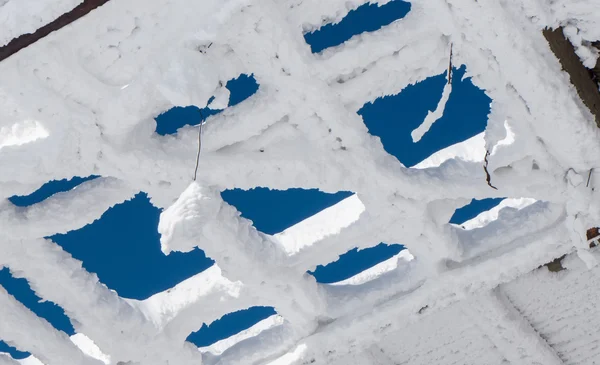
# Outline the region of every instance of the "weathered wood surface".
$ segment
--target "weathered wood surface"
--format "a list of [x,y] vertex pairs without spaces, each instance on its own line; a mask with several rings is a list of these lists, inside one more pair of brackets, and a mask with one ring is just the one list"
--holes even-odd
[[62,28],[68,25],[109,1],[110,0],[86,0],[69,12],[62,15],[53,21],[38,29],[34,33],[24,34],[12,40],[6,45],[0,48],[0,62],[23,49],[45,37],[54,31]]
[[576,54],[573,46],[570,42],[564,35],[562,26],[554,30],[544,29],[543,34],[549,44],[551,49],[559,60],[564,70],[569,74],[571,82],[575,87],[579,96],[583,102],[589,109],[595,118],[596,123],[600,128],[600,93],[598,89],[598,85],[592,78],[593,72],[586,68]]

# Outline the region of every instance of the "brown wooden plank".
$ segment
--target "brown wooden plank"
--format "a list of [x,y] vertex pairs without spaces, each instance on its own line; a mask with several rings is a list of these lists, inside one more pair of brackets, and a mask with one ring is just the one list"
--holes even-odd
[[63,14],[53,21],[38,29],[33,33],[25,34],[13,39],[6,45],[0,48],[0,61],[3,61],[12,55],[45,37],[54,31],[60,29],[91,12],[91,11],[108,2],[110,0],[86,0],[77,6],[72,10],[67,13]]
[[554,30],[544,29],[543,34],[549,44],[551,49],[559,60],[564,70],[569,74],[571,82],[575,87],[579,96],[583,102],[589,109],[595,118],[596,123],[600,128],[600,93],[597,85],[592,78],[593,73],[584,66],[579,58],[576,54],[573,46],[570,42],[564,35],[562,26]]

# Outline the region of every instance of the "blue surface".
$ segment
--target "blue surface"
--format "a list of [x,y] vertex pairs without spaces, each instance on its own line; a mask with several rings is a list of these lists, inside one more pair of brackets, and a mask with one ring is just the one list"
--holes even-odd
[[350,12],[338,23],[325,25],[313,32],[304,34],[305,41],[310,45],[312,53],[317,53],[327,48],[339,45],[350,39],[352,36],[366,32],[371,32],[391,23],[396,20],[405,17],[411,8],[410,3],[399,0],[393,0],[386,4],[379,7],[377,4],[365,4]]
[[448,223],[461,224],[475,217],[482,212],[487,211],[493,208],[506,198],[489,198],[481,200],[472,199],[470,203],[456,210]]
[[208,346],[222,339],[227,338],[245,329],[246,329],[263,320],[277,313],[273,307],[256,306],[258,307],[251,307],[247,309],[227,314],[208,325],[204,324],[198,331],[194,332],[188,336],[187,340],[199,347]]
[[[195,106],[189,106],[185,107],[174,107],[156,117],[156,133],[160,135],[174,134],[180,128],[186,125],[197,125],[211,115],[219,114],[223,110],[214,110],[207,107],[201,109]],[[259,86],[253,75],[242,74],[238,78],[227,81],[226,87],[230,92],[230,97],[228,107],[236,105],[254,94],[258,90]]]
[[347,279],[373,266],[394,256],[404,249],[404,246],[399,244],[388,245],[384,243],[380,243],[379,245],[361,250],[355,248],[341,255],[339,259],[324,266],[322,265],[317,266],[314,272],[310,272],[319,283],[332,283]]
[[234,189],[221,192],[223,200],[238,209],[243,217],[253,221],[254,226],[262,232],[269,234],[279,233],[289,227],[352,195],[354,193],[344,191],[333,194],[325,193],[315,189],[303,189],[273,190],[266,188],[256,188],[248,190]]
[[30,354],[31,353],[18,351],[16,348],[10,346],[6,343],[4,341],[0,340],[0,353],[7,353],[11,355],[14,359],[22,359],[26,358],[30,356]]
[[82,183],[100,177],[95,175],[92,175],[87,177],[82,177],[76,176],[70,179],[54,180],[47,182],[40,188],[28,195],[24,196],[13,196],[8,199],[15,205],[21,207],[33,205],[46,199],[55,193],[69,191]]
[[374,103],[365,104],[358,113],[363,116],[364,121],[370,133],[380,137],[385,150],[395,157],[407,167],[413,166],[439,150],[467,139],[485,130],[491,99],[481,90],[474,86],[469,78],[461,80],[467,68],[463,66],[459,69],[454,69],[452,80],[453,89],[446,106],[444,114],[416,144],[412,142],[411,132],[422,123],[429,110],[435,110],[446,81],[444,74],[429,78],[415,85],[408,86],[400,94],[377,99]]
[[37,315],[45,319],[58,330],[65,332],[65,333],[70,336],[76,333],[69,319],[65,314],[63,309],[51,302],[40,302],[41,298],[36,295],[30,287],[26,279],[22,278],[14,278],[6,267],[0,270],[0,285],[4,287],[6,291]]
[[117,205],[105,212],[99,220],[78,230],[52,236],[52,240],[61,246],[75,258],[82,261],[85,269],[98,275],[100,281],[118,292],[120,296],[136,299],[143,299],[172,287],[178,283],[212,266],[213,261],[205,256],[203,251],[196,249],[188,253],[173,252],[166,257],[160,249],[160,236],[157,230],[160,210],[152,205],[145,193],[139,193],[133,199]]

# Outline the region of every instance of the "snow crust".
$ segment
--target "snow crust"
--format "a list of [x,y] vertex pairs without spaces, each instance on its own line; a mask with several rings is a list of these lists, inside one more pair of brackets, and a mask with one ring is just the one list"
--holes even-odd
[[[112,1],[0,63],[0,264],[28,281],[37,295],[62,307],[78,332],[72,339],[39,318],[0,287],[0,338],[33,355],[19,362],[2,355],[0,364],[233,364],[410,364],[591,363],[597,358],[594,311],[596,292],[590,285],[598,268],[598,253],[588,247],[586,228],[599,225],[600,209],[595,175],[600,159],[600,132],[540,32],[543,28],[564,25],[582,60],[589,66],[597,56],[587,46],[600,38],[599,3],[588,0],[522,0],[506,2],[459,0],[414,1],[406,18],[313,56],[301,33],[335,22],[366,1],[269,0],[185,1],[145,1]],[[120,297],[47,237],[82,227],[139,191],[146,191],[156,206],[163,208],[158,229],[164,254],[201,248],[216,261],[215,266],[141,302]],[[467,76],[493,100],[485,132],[436,153],[409,170],[385,152],[379,139],[371,136],[357,112],[363,105],[445,71],[451,43],[454,65],[467,65]],[[317,188],[325,192],[352,191],[356,194],[275,236],[260,233],[219,197],[222,189],[259,187],[280,188]],[[229,95],[222,83],[242,73],[253,73],[261,87],[254,96],[205,120],[198,180],[191,182],[197,149],[197,127],[183,127],[174,136],[157,136],[153,117],[174,106],[192,105],[220,109],[228,105]],[[318,285],[306,271],[332,261],[350,249],[372,247],[382,242],[401,242],[410,250],[335,285]],[[0,1],[0,43],[30,31],[76,5],[69,1]],[[256,305],[273,305],[280,314],[200,351],[184,339],[192,332],[230,312]],[[95,174],[103,176],[29,207],[17,208],[5,198],[30,193],[48,180]],[[447,223],[454,210],[470,200],[509,196],[502,205],[467,222],[464,229]],[[448,86],[435,110],[415,134],[418,138],[440,117],[450,91]],[[566,254],[567,271],[554,274],[536,268]],[[494,188],[487,185],[484,165]]]

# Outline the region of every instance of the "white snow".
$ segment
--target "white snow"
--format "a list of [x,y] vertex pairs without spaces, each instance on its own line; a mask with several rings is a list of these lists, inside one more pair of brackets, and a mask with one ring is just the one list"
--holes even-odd
[[339,234],[341,230],[349,226],[358,220],[365,208],[356,193],[332,206],[327,208],[280,233],[274,235],[274,239],[281,244],[289,256],[297,253],[303,249],[309,247],[327,237],[333,235]]
[[215,355],[220,355],[228,349],[240,342],[249,338],[256,336],[264,331],[284,323],[284,318],[278,315],[273,315],[257,323],[249,328],[242,331],[232,336],[216,342],[210,346],[198,348],[202,352],[209,352]]
[[412,168],[419,169],[437,167],[446,161],[453,159],[458,159],[469,162],[482,162],[486,153],[485,146],[484,133],[480,133],[462,142],[460,142],[438,151],[416,165]]
[[452,89],[451,83],[447,82],[443,88],[442,95],[434,111],[429,111],[425,119],[419,127],[412,131],[411,135],[412,137],[413,143],[419,142],[423,136],[427,133],[433,124],[443,116],[444,110],[450,96]]
[[503,209],[508,208],[512,208],[520,210],[536,202],[536,199],[526,198],[508,198],[503,200],[497,205],[491,209],[483,212],[479,214],[475,217],[459,225],[466,230],[470,230],[483,227],[494,221],[498,219],[500,214]]
[[388,259],[381,262],[349,278],[338,282],[332,283],[329,285],[360,285],[375,279],[386,273],[395,269],[402,264],[401,261],[407,262],[413,260],[414,256],[407,250],[402,250],[401,252]]
[[214,109],[224,109],[228,106],[230,95],[230,91],[224,86],[220,86],[215,93],[214,97],[215,97],[213,101],[208,105],[209,108]]
[[39,139],[47,138],[49,135],[48,131],[37,121],[27,120],[20,123],[16,123],[9,127],[8,126],[0,128],[0,149],[9,146],[18,146],[35,141]]
[[78,347],[80,348],[82,352],[91,357],[101,361],[107,365],[111,363],[110,357],[102,352],[94,342],[82,333],[77,333],[77,334],[70,336],[71,341]]
[[[600,169],[600,132],[541,34],[543,28],[564,25],[582,60],[590,65],[595,56],[587,44],[600,38],[600,4],[591,0],[518,0],[507,2],[460,0],[414,1],[406,18],[313,55],[301,34],[327,23],[334,23],[366,1],[269,0],[145,1],[110,1],[93,12],[0,62],[0,264],[28,281],[37,295],[64,308],[79,334],[75,342],[26,309],[0,287],[0,338],[30,352],[45,365],[118,363],[151,365],[244,364],[380,364],[408,362],[412,364],[557,363],[591,364],[597,357],[594,278],[598,253],[589,247],[584,231],[600,222],[600,198],[595,178],[586,187],[589,171]],[[217,265],[141,302],[122,298],[46,237],[80,228],[141,190],[163,211],[158,228],[164,253],[202,248]],[[493,100],[485,132],[436,153],[413,168],[406,168],[385,152],[379,139],[371,136],[357,112],[361,106],[445,71],[450,43],[453,47],[453,64],[466,66],[467,76]],[[228,188],[250,189],[259,186],[275,189],[316,188],[326,192],[351,191],[356,194],[277,235],[261,234],[218,194]],[[262,87],[254,96],[205,120],[198,181],[191,183],[197,148],[197,127],[182,127],[174,135],[157,136],[153,118],[174,106],[203,106],[215,95],[211,108],[225,108],[229,97],[221,82],[251,72]],[[332,261],[350,249],[372,247],[382,242],[402,242],[408,251],[336,285],[320,285],[305,271]],[[190,333],[228,313],[257,305],[275,306],[278,324],[262,323],[203,352],[185,340]],[[0,1],[0,43],[39,27],[75,5],[72,1]],[[30,193],[49,180],[96,174],[102,177],[28,207],[17,208],[4,198]],[[467,223],[464,229],[446,223],[454,210],[470,200],[498,197],[517,197]],[[567,271],[554,274],[535,268],[567,253]],[[420,137],[443,112],[444,96],[436,109],[414,136]],[[489,150],[487,170],[496,190],[487,185],[482,159]],[[0,362],[16,363],[2,355]]]

